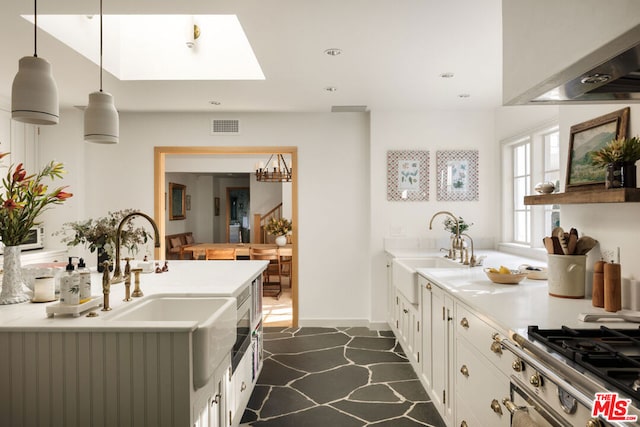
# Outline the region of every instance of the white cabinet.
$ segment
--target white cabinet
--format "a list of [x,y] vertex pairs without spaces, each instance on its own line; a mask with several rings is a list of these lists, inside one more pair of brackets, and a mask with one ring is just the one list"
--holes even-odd
[[431,320],[431,340],[432,344],[430,348],[432,369],[431,388],[430,394],[434,404],[447,425],[450,425],[453,419],[453,381],[451,369],[451,360],[453,360],[453,301],[447,293],[431,283],[431,309],[423,308],[423,317],[429,316]]
[[420,370],[422,344],[421,323],[421,315],[419,305],[410,304],[403,294],[396,290],[394,290],[395,297],[394,298],[395,303],[394,314],[394,331],[398,340],[409,360],[413,364],[416,371]]
[[[230,424],[235,426],[239,424],[248,401],[253,389],[254,384],[252,379],[253,373],[253,351],[247,351],[237,367],[231,378],[230,385],[228,405],[228,409]],[[250,347],[253,348],[253,343]]]
[[227,386],[230,368],[228,364],[222,363],[213,375],[213,379],[206,387],[206,391],[194,405],[193,409],[194,413],[192,417],[193,421],[193,427],[224,427],[228,425],[226,417],[227,397]]
[[502,399],[509,396],[509,375],[513,372],[512,365],[515,358],[510,352],[504,351],[497,339],[503,337],[502,331],[482,319],[473,311],[461,303],[456,302],[455,361],[454,369],[456,397],[456,425],[505,427],[510,425],[510,414],[503,408]]

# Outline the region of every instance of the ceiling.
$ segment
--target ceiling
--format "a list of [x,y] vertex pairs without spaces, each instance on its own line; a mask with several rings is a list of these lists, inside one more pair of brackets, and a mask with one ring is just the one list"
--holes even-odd
[[[367,110],[474,109],[501,106],[502,71],[501,0],[321,0],[200,0],[178,1],[138,0],[103,0],[104,14],[236,14],[265,76],[265,80],[120,81],[107,72],[104,76],[104,90],[113,94],[119,111],[292,112],[329,112],[333,106],[366,106]],[[54,77],[58,85],[61,108],[86,105],[89,93],[99,88],[99,69],[91,61],[44,32],[38,31],[38,55],[52,63]],[[19,15],[33,15],[33,2],[26,0],[3,0],[3,10],[0,16],[0,96],[9,97],[19,58],[33,54],[33,26]],[[96,14],[99,10],[99,0],[39,0],[37,14]],[[325,55],[324,50],[338,47],[343,53],[337,56]],[[452,78],[441,78],[442,73],[454,73]]]

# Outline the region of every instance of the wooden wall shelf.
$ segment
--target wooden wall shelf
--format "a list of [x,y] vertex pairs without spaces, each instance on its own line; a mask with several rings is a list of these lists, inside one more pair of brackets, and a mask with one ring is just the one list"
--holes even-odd
[[617,189],[610,189],[575,191],[560,193],[524,196],[524,205],[572,204],[610,203],[640,202],[640,188],[619,188]]

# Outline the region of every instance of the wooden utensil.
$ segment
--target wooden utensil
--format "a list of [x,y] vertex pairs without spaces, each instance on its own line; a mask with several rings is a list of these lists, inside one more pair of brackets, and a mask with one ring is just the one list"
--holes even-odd
[[549,255],[550,254],[554,254],[554,248],[552,240],[550,237],[544,237],[543,239],[543,243]]
[[577,240],[575,254],[584,255],[590,251],[597,244],[596,240],[589,236],[582,236]]
[[569,239],[567,245],[568,251],[570,255],[576,254],[576,250],[578,239],[577,235],[575,234],[570,233],[569,235]]
[[553,247],[553,253],[557,255],[563,255],[564,251],[560,242],[560,239],[556,236],[552,236],[551,239],[552,239]]

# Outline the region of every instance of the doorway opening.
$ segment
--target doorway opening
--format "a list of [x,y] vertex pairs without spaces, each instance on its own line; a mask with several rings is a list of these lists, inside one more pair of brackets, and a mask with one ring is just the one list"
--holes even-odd
[[181,156],[185,158],[192,156],[238,156],[257,155],[264,156],[279,153],[290,155],[291,161],[292,174],[291,187],[291,219],[292,223],[291,246],[292,255],[290,279],[291,299],[291,327],[298,327],[298,212],[297,189],[297,147],[276,146],[260,147],[216,147],[182,146],[164,146],[154,148],[154,216],[159,228],[161,248],[156,249],[155,257],[159,259],[160,255],[165,253],[164,237],[166,233],[165,226],[166,215],[165,204],[165,186],[166,160],[167,156]]

